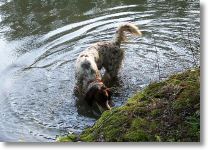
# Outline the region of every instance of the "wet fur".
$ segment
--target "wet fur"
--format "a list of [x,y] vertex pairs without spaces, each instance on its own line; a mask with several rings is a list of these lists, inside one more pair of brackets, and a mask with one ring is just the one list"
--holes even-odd
[[[126,39],[125,32],[129,32],[129,33],[137,35],[141,35],[141,33],[138,28],[134,24],[130,23],[126,23],[118,27],[116,32],[115,39],[111,41],[107,42],[99,42],[94,44],[82,52],[81,53],[78,57],[77,61],[76,62],[76,86],[79,92],[80,93],[84,95],[89,104],[91,104],[93,100],[93,96],[90,96],[98,92],[103,93],[99,91],[101,91],[106,90],[104,83],[102,82],[102,78],[99,70],[103,67],[105,68],[105,73],[103,77],[104,79],[106,78],[109,80],[113,80],[111,79],[116,78],[121,67],[124,56],[124,52],[125,51],[120,48],[121,43],[125,41]],[[97,89],[99,90],[94,90]]]

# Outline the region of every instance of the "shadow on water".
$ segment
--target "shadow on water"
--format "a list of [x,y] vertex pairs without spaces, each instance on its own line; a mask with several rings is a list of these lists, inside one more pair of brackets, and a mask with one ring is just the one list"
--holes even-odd
[[54,141],[57,135],[64,135],[71,132],[80,133],[85,128],[94,124],[97,118],[88,106],[81,100],[77,100],[73,93],[74,83],[74,63],[79,53],[93,43],[100,41],[104,41],[111,40],[114,36],[116,29],[121,22],[133,22],[141,28],[143,37],[129,37],[129,41],[121,46],[125,49],[125,59],[118,80],[113,82],[110,86],[113,91],[113,97],[116,107],[125,103],[128,98],[151,82],[165,79],[169,75],[199,65],[200,57],[200,51],[199,47],[200,39],[200,18],[199,1],[185,0],[180,1],[146,0],[137,1],[133,0],[117,0],[113,1],[107,0],[103,1],[69,0],[36,1],[30,0],[0,0],[0,100],[1,104],[0,125],[0,139],[3,141]]

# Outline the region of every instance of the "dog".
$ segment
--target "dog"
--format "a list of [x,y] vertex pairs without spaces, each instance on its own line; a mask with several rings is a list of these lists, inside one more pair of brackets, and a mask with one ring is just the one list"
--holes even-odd
[[[105,87],[104,80],[111,81],[116,78],[121,67],[124,56],[124,50],[120,48],[122,42],[126,41],[126,37],[125,32],[135,35],[142,35],[142,34],[138,27],[132,23],[126,23],[119,26],[116,32],[115,38],[111,41],[102,42],[98,42],[92,45],[82,52],[81,52],[76,61],[76,66],[75,64],[76,72],[75,76],[76,80],[76,89],[78,93],[83,95],[86,102],[91,106],[96,103],[101,111],[110,110],[113,105],[111,98],[112,93],[109,88]],[[106,70],[102,78],[100,71],[103,67]]]

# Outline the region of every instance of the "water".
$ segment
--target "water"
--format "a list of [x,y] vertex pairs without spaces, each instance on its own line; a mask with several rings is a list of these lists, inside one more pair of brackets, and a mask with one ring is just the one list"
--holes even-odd
[[141,1],[129,0],[101,1],[95,0],[91,2],[83,0],[56,0],[46,1],[42,0],[38,1],[28,0],[1,0],[0,3],[0,106],[0,141],[54,141],[57,135],[62,135],[72,132],[79,133],[86,127],[93,125],[96,119],[87,107],[75,97],[73,93],[74,79],[74,64],[76,59],[80,52],[94,42],[110,40],[114,37],[115,31],[118,25],[122,22],[133,22],[140,27],[143,37],[129,37],[129,41],[121,47],[126,49],[125,58],[122,70],[119,74],[119,80],[113,86],[114,92],[113,96],[116,106],[122,105],[128,98],[151,82],[165,79],[169,75],[199,65],[200,57],[200,52],[199,48],[200,42],[199,36],[200,26],[200,20],[199,1],[189,0],[172,1],[166,0],[139,0]]

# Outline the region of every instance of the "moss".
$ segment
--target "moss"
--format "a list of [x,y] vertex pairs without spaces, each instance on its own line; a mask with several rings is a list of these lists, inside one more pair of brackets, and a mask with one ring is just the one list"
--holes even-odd
[[108,142],[109,141],[113,142],[117,141],[121,141],[120,140],[119,136],[120,138],[120,132],[123,130],[122,127],[113,128],[115,127],[112,125],[110,126],[105,128],[103,132],[100,132],[104,134],[100,134],[104,136],[103,137],[104,141]]
[[128,142],[136,142],[141,141],[146,142],[144,141],[149,141],[148,134],[142,130],[137,130],[137,132],[134,131],[128,132],[124,135],[123,140],[123,141]]
[[157,142],[161,142],[161,140],[160,136],[156,135],[155,136]]
[[81,141],[92,142],[94,141],[94,136],[93,135],[89,133],[90,134],[82,134],[80,137],[80,139]]
[[140,128],[144,126],[146,126],[147,122],[145,119],[139,118],[137,118],[133,120],[131,126],[131,128],[135,129]]
[[70,134],[66,136],[58,137],[57,140],[59,142],[72,142],[76,141],[77,137],[77,136],[73,134]]
[[197,111],[195,114],[186,118],[185,122],[187,129],[188,132],[187,133],[189,134],[189,138],[192,140],[196,140],[200,139],[200,129],[199,131],[200,127],[200,117],[198,113],[197,115]]
[[168,79],[164,81],[157,83],[153,83],[148,86],[142,91],[137,93],[133,96],[129,98],[126,104],[118,108],[114,108],[110,111],[105,111],[102,115],[92,127],[87,129],[82,133],[74,138],[66,138],[66,140],[69,139],[69,141],[78,140],[85,142],[98,141],[109,141],[113,142],[118,141],[129,141],[133,142],[144,141],[157,141],[159,142],[164,141],[168,142],[173,141],[188,141],[190,142],[195,141],[195,142],[200,140],[200,82],[199,80],[200,72],[199,68],[194,70],[189,70],[183,73],[173,75]]
[[138,93],[137,93],[130,98],[128,100],[127,104],[129,105],[133,104],[134,106],[135,102],[139,102],[137,100],[145,101],[148,99],[145,97],[145,93],[144,92],[140,92]]
[[155,109],[150,112],[153,117],[156,117],[161,114],[159,113],[162,112],[158,109]]

